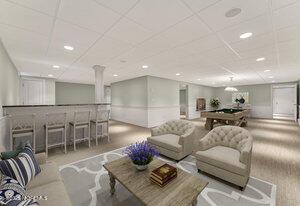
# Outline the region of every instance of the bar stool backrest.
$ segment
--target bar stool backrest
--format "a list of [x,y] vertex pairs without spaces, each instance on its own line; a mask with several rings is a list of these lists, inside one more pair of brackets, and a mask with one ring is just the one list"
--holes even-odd
[[35,114],[25,114],[23,115],[9,115],[10,123],[10,127],[11,131],[20,130],[34,130],[35,128]]
[[62,126],[66,125],[67,120],[66,122],[67,113],[47,113],[46,116],[46,126]]
[[74,122],[75,124],[88,123],[90,122],[91,111],[75,111],[74,114]]
[[110,117],[110,110],[97,110],[96,116],[96,120],[97,122],[102,121],[109,121]]

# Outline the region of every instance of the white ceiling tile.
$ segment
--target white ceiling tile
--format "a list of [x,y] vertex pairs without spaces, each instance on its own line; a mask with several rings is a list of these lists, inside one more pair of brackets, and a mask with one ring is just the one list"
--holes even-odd
[[53,64],[64,65],[62,66],[67,67],[70,65],[78,58],[79,58],[80,55],[77,51],[76,53],[68,51],[56,49],[57,48],[53,47],[49,49],[46,57],[48,60],[49,61],[55,63]]
[[8,2],[3,0],[4,1],[0,1],[0,23],[11,25],[41,34],[45,35],[49,35],[50,33],[53,20],[53,18],[35,11],[28,9],[24,8],[13,3]]
[[300,7],[300,1],[299,3],[293,4],[274,11],[273,16],[275,26],[277,29],[286,27],[291,25],[298,24],[300,23],[300,17],[299,13]]
[[[267,15],[262,15],[247,21],[227,28],[223,30],[218,32],[221,37],[228,43],[236,42],[241,41],[250,41],[257,36],[267,33],[269,33],[273,31],[272,25],[270,19]],[[244,40],[240,39],[240,35],[247,32],[252,32],[253,36],[249,38]]]
[[274,45],[275,43],[274,33],[267,33],[267,34],[263,34],[255,37],[243,40],[230,44],[233,49],[239,53],[245,51],[250,50],[254,50],[258,51],[260,49],[258,48],[263,48]]
[[300,37],[300,23],[298,24],[291,26],[280,29],[279,29],[276,31],[277,35],[277,39],[279,42],[290,41],[288,40],[299,39]]
[[200,53],[220,47],[224,46],[222,42],[220,41],[216,35],[208,35],[210,36],[206,36],[194,41],[188,43],[179,47],[180,48],[187,51],[187,52]]
[[[232,25],[237,24],[268,12],[268,1],[266,0],[261,0],[241,1],[231,0],[227,0],[225,1],[221,1],[214,5],[200,12],[199,15],[204,21],[216,31],[220,30],[226,27],[228,27]],[[232,8],[239,8],[242,10],[240,14],[234,17],[229,18],[225,17],[225,13]]]
[[103,65],[104,65],[111,59],[122,54],[123,53],[131,49],[132,47],[130,44],[122,42],[112,39],[108,37],[104,37],[98,41],[88,52],[88,53],[84,55],[80,62],[84,63],[90,66],[91,67],[96,64]]
[[156,32],[160,31],[170,26],[193,14],[183,3],[178,0],[142,0],[137,6],[126,15],[127,16],[147,28]]
[[169,41],[177,42],[176,43],[175,45],[180,45],[194,40],[199,39],[204,36],[206,36],[211,33],[210,29],[197,17],[193,16],[179,23],[167,30],[161,33],[160,36],[165,38]]
[[52,40],[53,42],[57,41],[61,43],[61,47],[62,49],[64,45],[69,45],[75,48],[75,52],[78,47],[85,48],[87,48],[91,46],[101,35],[97,33],[87,30],[72,24],[70,24],[58,19],[55,23],[55,25],[52,36]]
[[53,16],[55,15],[56,9],[58,6],[59,0],[8,0],[17,4],[21,5],[25,7],[31,8],[39,11]]
[[61,0],[60,8],[58,13],[58,17],[70,22],[100,33],[103,33],[109,29],[121,16],[112,11],[100,5],[94,1],[90,0],[75,0],[77,1],[69,0]]
[[131,44],[137,44],[145,40],[151,36],[154,33],[149,30],[147,30],[142,27],[136,23],[125,18],[124,18],[116,24],[106,35],[107,35],[115,39],[121,40],[122,41],[127,42]]
[[283,7],[299,2],[299,0],[271,0],[272,2],[272,8],[274,9],[278,9],[282,7]]
[[220,1],[221,0],[200,0],[202,1],[196,0],[181,0],[183,1],[195,12],[197,12],[210,6]]
[[117,0],[95,0],[98,2],[114,10],[114,11],[121,12],[119,13],[123,14],[133,7],[138,1],[139,0],[121,0],[123,1]]

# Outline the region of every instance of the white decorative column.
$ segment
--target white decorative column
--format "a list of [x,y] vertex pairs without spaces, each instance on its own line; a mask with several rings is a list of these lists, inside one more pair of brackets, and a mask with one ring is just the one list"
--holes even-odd
[[95,71],[95,103],[102,103],[104,100],[104,87],[103,78],[103,74],[105,67],[103,66],[98,65],[94,65],[93,68]]

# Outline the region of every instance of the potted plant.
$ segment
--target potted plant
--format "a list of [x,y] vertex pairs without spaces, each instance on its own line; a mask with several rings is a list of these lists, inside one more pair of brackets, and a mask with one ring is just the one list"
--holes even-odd
[[153,159],[154,156],[159,156],[159,153],[157,149],[149,144],[147,141],[143,141],[141,142],[137,142],[126,147],[125,151],[124,152],[131,160],[135,166],[138,170],[143,170],[147,169],[148,165]]
[[210,106],[215,109],[218,109],[220,105],[220,103],[219,99],[214,98],[210,100]]

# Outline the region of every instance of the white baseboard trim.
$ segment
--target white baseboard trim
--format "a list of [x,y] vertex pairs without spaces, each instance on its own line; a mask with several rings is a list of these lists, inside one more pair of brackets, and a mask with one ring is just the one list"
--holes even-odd
[[115,120],[148,128],[154,127],[160,125],[165,122],[169,120],[178,119],[180,119],[180,106],[162,107],[134,107],[116,106],[112,105],[111,108],[111,118]]

